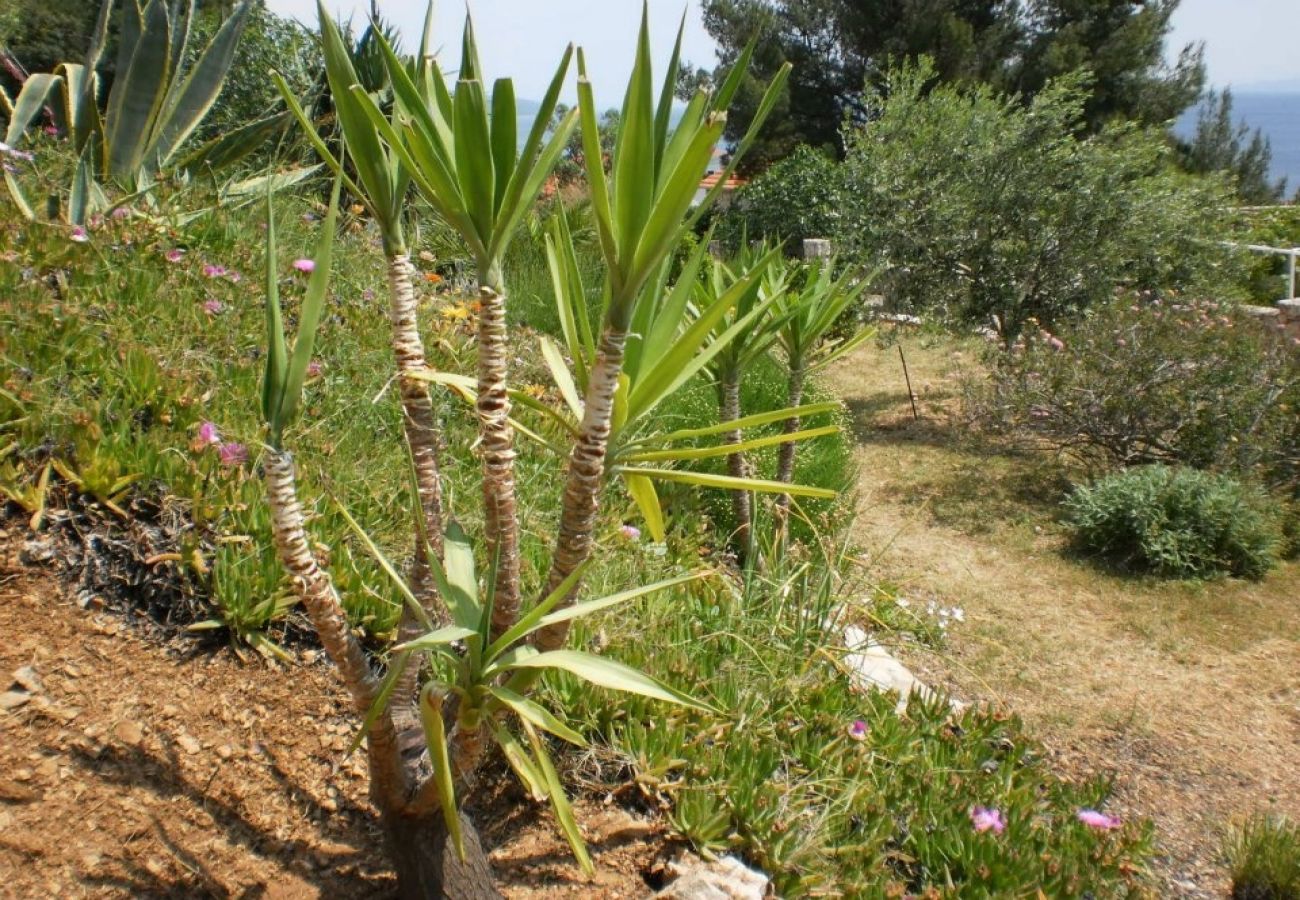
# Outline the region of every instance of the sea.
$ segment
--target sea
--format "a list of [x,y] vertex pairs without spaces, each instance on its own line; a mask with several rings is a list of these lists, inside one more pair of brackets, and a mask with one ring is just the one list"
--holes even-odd
[[[1300,92],[1277,93],[1233,92],[1233,116],[1253,129],[1258,128],[1270,139],[1272,154],[1272,178],[1287,178],[1286,197],[1291,198],[1300,188]],[[1185,113],[1175,124],[1175,131],[1181,136],[1190,138],[1194,133],[1198,110],[1194,109]]]

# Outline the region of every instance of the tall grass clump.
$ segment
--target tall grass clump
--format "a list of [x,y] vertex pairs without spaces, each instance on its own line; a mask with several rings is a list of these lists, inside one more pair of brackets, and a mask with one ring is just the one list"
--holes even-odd
[[1224,852],[1232,881],[1231,900],[1300,900],[1300,828],[1284,817],[1256,815],[1230,832],[1225,841]]

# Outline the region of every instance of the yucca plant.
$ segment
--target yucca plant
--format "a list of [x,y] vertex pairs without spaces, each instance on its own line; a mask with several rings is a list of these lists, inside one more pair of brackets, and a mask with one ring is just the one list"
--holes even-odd
[[[787,287],[789,273],[783,265],[769,265],[770,258],[781,250],[763,245],[754,246],[746,243],[737,258],[729,264],[714,258],[703,278],[695,285],[697,305],[705,309],[738,284],[752,280],[751,272],[757,269],[760,274],[752,290],[745,293],[740,302],[717,326],[719,330],[729,328],[742,318],[750,318],[752,323],[711,361],[709,369],[718,390],[720,420],[735,423],[744,416],[740,394],[741,378],[753,363],[771,350],[790,311],[775,306]],[[743,488],[731,491],[735,547],[742,561],[748,559],[753,538],[754,516],[752,491]],[[748,479],[750,475],[743,445],[743,426],[736,426],[723,433],[723,442],[732,446],[727,456],[728,473],[734,479]]]
[[[570,459],[555,549],[544,592],[549,595],[589,557],[606,467],[606,458],[629,335],[646,287],[684,236],[718,196],[724,179],[692,210],[694,196],[725,127],[726,111],[748,67],[753,45],[746,47],[717,93],[696,90],[674,128],[669,128],[680,60],[681,28],[656,101],[652,79],[648,30],[648,10],[644,6],[634,65],[625,95],[609,173],[605,172],[596,102],[581,50],[578,54],[578,89],[584,163],[598,240],[606,270],[599,338],[586,373],[581,421]],[[738,146],[729,167],[734,168],[770,112],[790,69],[787,64],[778,71],[760,102],[751,127]],[[567,636],[567,623],[539,631],[535,644],[543,651],[559,648]]]
[[[826,412],[838,406],[833,403],[765,412],[742,422],[730,421],[702,428],[669,430],[654,413],[665,399],[689,383],[736,339],[741,339],[769,310],[776,297],[754,304],[767,266],[779,264],[779,252],[769,252],[740,279],[702,306],[692,306],[693,294],[709,243],[702,241],[670,285],[671,260],[664,260],[657,275],[643,287],[626,343],[619,389],[615,392],[605,462],[606,471],[618,474],[636,503],[655,541],[664,541],[664,519],[654,482],[671,481],[702,487],[765,491],[784,490],[778,483],[685,470],[676,464],[732,453],[730,445],[698,446],[698,442],[740,429]],[[565,216],[554,216],[545,244],[566,352],[573,363],[571,371],[560,351],[548,337],[540,337],[542,354],[565,402],[559,411],[523,394],[521,402],[541,412],[577,438],[584,415],[582,396],[587,393],[589,376],[599,357],[588,319],[586,293]],[[755,439],[742,446],[750,449],[812,438],[837,431],[836,425],[803,431],[787,429],[780,437]],[[793,490],[802,496],[831,497],[832,491],[800,486]],[[749,310],[743,316],[733,313],[738,306]],[[733,319],[726,328],[720,325],[729,315]]]
[[[187,71],[184,67],[194,9],[193,1],[169,4],[163,0],[122,0],[116,75],[102,116],[98,107],[99,79],[96,71],[106,42],[109,16],[114,0],[104,0],[84,64],[62,63],[55,73],[31,76],[14,102],[5,142],[15,146],[55,89],[62,87],[62,102],[56,105],[56,122],[70,137],[79,158],[69,196],[69,219],[79,225],[92,213],[109,206],[102,185],[110,183],[131,194],[149,189],[161,172],[173,164],[179,151],[215,103],[229,70],[253,0],[242,0]],[[26,218],[35,217],[15,179],[5,179],[14,200]],[[187,165],[203,161],[205,153],[188,158]],[[226,155],[227,164],[239,157]]]
[[[390,341],[395,360],[406,441],[413,461],[426,534],[430,535],[437,555],[443,530],[441,484],[439,468],[438,425],[428,385],[416,377],[426,370],[425,348],[418,327],[414,267],[410,259],[404,225],[405,205],[411,177],[399,157],[379,139],[362,98],[373,104],[368,95],[352,90],[359,82],[350,45],[322,4],[318,6],[324,62],[342,142],[358,175],[355,181],[346,173],[342,159],[329,148],[281,75],[273,75],[284,100],[323,161],[341,178],[350,192],[363,200],[378,227],[386,263],[389,291]],[[426,615],[440,616],[435,583],[419,548],[412,555],[411,584]],[[413,668],[398,690],[394,703],[404,730],[419,728],[414,707],[416,672]],[[433,11],[430,7],[418,56],[408,64],[415,68],[436,68],[428,55]],[[399,624],[399,638],[407,639],[420,631],[420,622],[413,609],[405,608]]]
[[[874,326],[842,328],[841,323],[872,283],[874,277],[848,267],[839,276],[835,276],[836,262],[832,259],[812,261],[786,280],[785,288],[776,301],[778,313],[777,341],[784,352],[788,373],[787,403],[791,408],[801,405],[807,378],[845,356],[875,334]],[[776,480],[788,484],[793,481],[796,443],[786,442],[779,447]],[[790,493],[781,493],[777,499],[778,517],[783,520],[790,501]],[[792,417],[784,421],[783,428],[786,433],[799,432],[800,417]]]
[[538,110],[531,131],[520,148],[516,132],[517,112],[513,82],[507,78],[494,81],[490,98],[486,92],[471,19],[467,16],[463,35],[461,67],[453,95],[433,60],[423,59],[414,68],[404,64],[381,33],[375,36],[387,62],[394,93],[394,114],[390,122],[372,97],[356,86],[351,91],[377,134],[403,163],[420,192],[465,241],[475,259],[478,289],[478,369],[475,395],[482,443],[484,515],[488,552],[497,562],[493,633],[497,637],[516,622],[520,608],[520,554],[508,372],[508,337],[506,327],[506,293],[502,265],[505,253],[558,160],[578,117],[574,110],[547,134],[573,49],[567,48]]

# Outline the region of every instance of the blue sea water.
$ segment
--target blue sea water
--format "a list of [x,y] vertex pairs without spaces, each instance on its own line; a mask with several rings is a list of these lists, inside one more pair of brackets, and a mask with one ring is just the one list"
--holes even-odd
[[[1233,114],[1235,118],[1246,123],[1251,129],[1258,128],[1270,139],[1272,152],[1272,174],[1274,178],[1287,177],[1287,197],[1293,196],[1300,185],[1300,93],[1242,93],[1233,94]],[[1180,136],[1189,137],[1194,134],[1197,110],[1190,110],[1178,120],[1174,128]]]

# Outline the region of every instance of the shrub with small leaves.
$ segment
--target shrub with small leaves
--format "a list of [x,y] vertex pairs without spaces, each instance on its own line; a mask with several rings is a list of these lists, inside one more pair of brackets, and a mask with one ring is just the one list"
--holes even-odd
[[1065,503],[1069,520],[1082,546],[1112,559],[1127,568],[1173,578],[1203,578],[1227,574],[1259,579],[1274,565],[1280,541],[1276,517],[1265,495],[1228,476],[1182,468],[1153,465],[1108,476],[1075,492]]
[[1228,835],[1224,851],[1231,875],[1233,900],[1300,900],[1300,829],[1284,817],[1256,815]]

